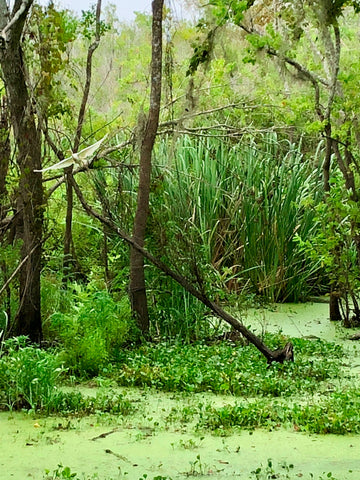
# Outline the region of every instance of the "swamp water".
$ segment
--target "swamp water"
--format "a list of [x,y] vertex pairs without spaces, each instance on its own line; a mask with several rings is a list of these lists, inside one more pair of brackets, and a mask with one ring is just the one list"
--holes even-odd
[[[360,435],[310,435],[283,428],[274,430],[236,431],[228,436],[216,436],[208,432],[196,433],[193,422],[184,421],[183,414],[200,404],[218,406],[236,403],[236,397],[207,394],[169,394],[137,389],[118,389],[138,407],[136,413],[125,417],[116,417],[104,414],[82,418],[35,417],[29,414],[5,412],[0,413],[0,480],[44,479],[45,468],[51,472],[49,478],[71,478],[67,476],[51,476],[59,465],[67,466],[81,478],[148,480],[182,479],[196,477],[220,479],[255,479],[288,478],[354,480],[360,480]],[[265,331],[281,331],[286,335],[311,338],[316,337],[340,343],[352,352],[353,364],[349,367],[357,380],[360,362],[357,343],[347,340],[351,333],[329,322],[327,304],[308,304],[304,305],[281,305],[271,312],[255,312],[244,319],[245,325],[250,325],[258,333]],[[95,394],[94,389],[81,388],[83,393]]]

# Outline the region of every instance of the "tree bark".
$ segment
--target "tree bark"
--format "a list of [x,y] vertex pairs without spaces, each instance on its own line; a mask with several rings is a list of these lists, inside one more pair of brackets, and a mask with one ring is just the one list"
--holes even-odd
[[330,295],[329,308],[329,317],[331,321],[340,321],[342,320],[342,316],[340,310],[339,301],[340,297],[338,293],[335,291],[331,291]]
[[10,161],[11,150],[10,147],[10,133],[9,116],[7,100],[5,96],[1,97],[0,112],[0,220],[4,220],[6,213],[4,206],[5,200],[7,196],[6,179],[7,174]]
[[[138,188],[137,205],[134,223],[133,234],[133,238],[134,242],[142,247],[144,246],[146,227],[149,211],[149,203],[151,172],[151,160],[153,147],[158,127],[161,96],[162,68],[162,24],[163,6],[164,0],[153,0],[152,5],[152,46],[151,79],[150,107],[145,130],[141,143],[140,154],[139,186]],[[144,257],[138,249],[132,247],[130,255],[130,285],[129,290],[132,309],[133,314],[138,325],[143,334],[147,335],[149,328],[149,319],[145,281],[144,262]]]
[[[7,213],[7,209],[6,205],[7,201],[7,195],[6,178],[10,161],[11,152],[10,143],[10,129],[9,120],[8,103],[5,95],[1,98],[0,111],[0,221],[4,220]],[[3,304],[8,320],[11,318],[11,292],[9,284],[6,288],[6,297]],[[0,263],[0,267],[2,274],[3,280],[5,284],[8,279],[8,266],[6,260],[2,259]],[[3,240],[2,245],[6,245],[11,236],[7,234],[7,238]]]
[[42,249],[43,203],[42,175],[33,171],[41,168],[41,137],[36,125],[35,119],[25,79],[25,67],[21,47],[21,37],[24,25],[32,0],[16,0],[11,15],[9,11],[5,0],[0,0],[0,25],[2,45],[0,49],[0,62],[7,95],[17,151],[16,157],[20,172],[19,187],[17,202],[18,220],[16,234],[22,239],[21,259],[26,259],[20,271],[19,306],[12,332],[17,335],[28,335],[31,341],[40,342],[42,337],[40,287],[41,257]]

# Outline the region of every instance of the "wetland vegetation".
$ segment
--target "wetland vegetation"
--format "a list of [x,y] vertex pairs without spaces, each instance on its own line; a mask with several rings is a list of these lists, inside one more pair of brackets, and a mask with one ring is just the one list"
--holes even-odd
[[[35,479],[71,478],[80,479],[165,478],[170,479],[194,477],[263,479],[278,478],[352,479],[359,474],[355,450],[359,443],[359,349],[350,339],[348,330],[333,325],[337,338],[330,339],[289,337],[294,327],[291,317],[303,322],[311,311],[316,312],[314,320],[327,329],[327,304],[319,304],[316,311],[309,304],[308,311],[297,314],[297,306],[293,305],[286,310],[279,306],[282,318],[289,317],[280,333],[263,333],[270,346],[286,339],[293,342],[297,352],[295,362],[268,364],[254,347],[241,341],[207,340],[185,343],[179,340],[133,345],[122,348],[96,376],[70,368],[64,363],[68,358],[59,348],[43,350],[30,346],[25,338],[11,339],[4,342],[0,361],[1,403],[0,423],[7,426],[7,433],[0,442],[5,463],[17,479],[25,475]],[[13,455],[13,448],[26,459],[35,450],[40,460],[30,466]],[[270,321],[277,309],[271,312],[261,311]],[[248,319],[256,330],[256,317]]]
[[33,1],[0,2],[0,478],[8,479],[171,480],[198,477],[252,480],[286,479],[349,480],[359,478],[360,419],[358,331],[360,323],[360,126],[358,98],[359,71],[359,4],[358,0],[248,1],[217,0],[193,2],[197,21],[177,18],[172,2],[152,1],[152,15],[138,13],[132,23],[121,22],[110,5],[101,10],[101,2],[78,15],[51,2],[45,7]]

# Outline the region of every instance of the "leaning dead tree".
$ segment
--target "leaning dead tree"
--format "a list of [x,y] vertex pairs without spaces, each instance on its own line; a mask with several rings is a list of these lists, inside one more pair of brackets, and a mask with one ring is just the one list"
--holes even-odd
[[183,276],[176,272],[165,263],[150,253],[125,232],[118,228],[112,220],[100,214],[91,206],[86,201],[78,185],[73,177],[71,177],[72,185],[81,204],[88,215],[96,219],[116,234],[155,266],[165,274],[174,280],[193,296],[203,303],[206,306],[217,316],[233,327],[237,331],[241,334],[263,354],[269,363],[276,362],[282,363],[285,361],[293,361],[294,357],[293,352],[293,345],[290,341],[282,348],[274,351],[269,348],[263,341],[247,328],[237,319],[221,308],[218,304],[213,301],[203,292],[199,290]]

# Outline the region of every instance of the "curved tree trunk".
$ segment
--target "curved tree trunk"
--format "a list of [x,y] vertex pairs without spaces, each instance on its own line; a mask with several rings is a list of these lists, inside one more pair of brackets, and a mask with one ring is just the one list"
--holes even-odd
[[[152,23],[152,48],[151,81],[150,107],[144,134],[141,140],[139,182],[136,213],[134,222],[133,235],[134,242],[140,246],[144,246],[145,235],[149,209],[150,182],[151,176],[151,157],[158,126],[161,96],[162,66],[162,28],[163,0],[154,0],[152,3],[153,18]],[[146,335],[149,329],[149,322],[144,269],[144,259],[142,254],[136,249],[131,246],[130,263],[130,297],[133,314],[140,329]]]
[[11,16],[5,0],[0,0],[0,25],[2,45],[0,52],[0,62],[8,99],[17,152],[16,159],[20,170],[19,189],[17,203],[18,220],[16,234],[22,241],[21,255],[23,264],[20,270],[20,278],[19,307],[12,333],[16,334],[28,335],[33,342],[40,342],[42,337],[40,287],[42,229],[43,219],[43,194],[41,173],[34,173],[34,169],[41,169],[41,137],[35,122],[35,117],[29,96],[24,73],[25,69],[21,47],[21,37],[25,21],[32,1],[16,1]]

